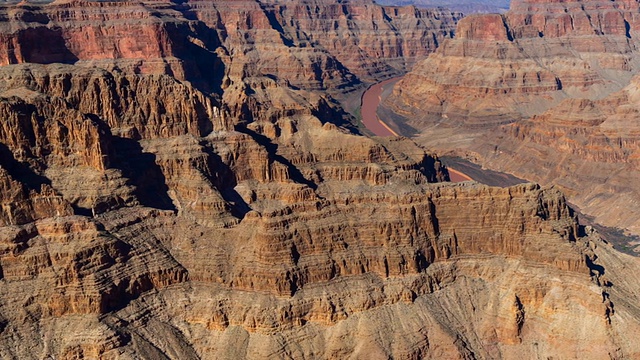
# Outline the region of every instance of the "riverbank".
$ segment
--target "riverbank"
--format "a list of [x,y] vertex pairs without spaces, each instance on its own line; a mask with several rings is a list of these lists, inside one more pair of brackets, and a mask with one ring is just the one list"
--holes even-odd
[[471,162],[458,157],[448,156],[440,156],[441,160],[449,170],[451,181],[453,181],[453,172],[467,177],[465,181],[471,179],[490,186],[506,187],[528,182],[527,180],[516,177],[510,174],[484,169],[480,166]]

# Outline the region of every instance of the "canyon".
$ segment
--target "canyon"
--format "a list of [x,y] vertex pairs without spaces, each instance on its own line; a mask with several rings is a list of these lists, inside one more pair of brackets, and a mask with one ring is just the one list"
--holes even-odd
[[577,207],[600,223],[637,235],[640,230],[638,201],[640,194],[638,184],[636,117],[638,60],[638,4],[621,1],[575,1],[555,2],[519,0],[511,2],[511,9],[503,15],[472,15],[459,22],[455,38],[444,42],[437,52],[414,67],[383,106],[403,116],[420,144],[440,152],[463,157],[488,168],[560,188]]
[[[407,89],[407,80],[426,65],[419,60],[450,45],[455,27],[482,33],[454,11],[377,5],[367,0],[336,2],[317,0],[274,1],[224,0],[104,2],[70,0],[47,3],[22,3],[0,5],[0,308],[0,357],[8,359],[244,359],[267,358],[322,359],[376,359],[557,357],[636,358],[640,351],[635,335],[640,328],[640,284],[635,279],[640,259],[620,252],[593,227],[582,224],[560,188],[529,183],[495,188],[474,182],[453,183],[440,158],[421,143],[405,137],[363,137],[355,117],[343,108],[344,100],[359,95],[369,84],[411,71],[398,89]],[[401,101],[397,92],[389,100]]]

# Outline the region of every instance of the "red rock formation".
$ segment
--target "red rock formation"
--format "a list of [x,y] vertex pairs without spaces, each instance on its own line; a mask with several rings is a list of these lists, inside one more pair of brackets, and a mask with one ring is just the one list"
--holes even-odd
[[[599,329],[606,324],[607,303],[603,303],[600,288],[590,281],[591,252],[580,248],[584,239],[579,240],[575,221],[561,194],[529,184],[503,190],[476,185],[419,185],[396,182],[392,196],[388,185],[362,186],[362,182],[328,180],[315,192],[322,197],[301,198],[282,205],[258,197],[243,220],[227,229],[213,229],[210,224],[196,225],[188,216],[136,207],[106,212],[93,220],[77,217],[51,219],[5,229],[7,249],[0,257],[7,291],[20,298],[28,290],[23,284],[44,284],[53,280],[60,292],[46,298],[33,297],[25,311],[41,310],[40,320],[61,326],[70,322],[77,337],[54,335],[57,344],[49,349],[35,337],[11,348],[19,356],[26,347],[52,354],[126,354],[136,350],[138,342],[159,344],[156,351],[212,357],[236,349],[223,339],[248,337],[253,344],[258,337],[279,338],[286,344],[277,351],[269,341],[259,346],[238,344],[239,350],[256,357],[265,352],[280,351],[327,356],[335,351],[356,354],[465,354],[471,351],[489,356],[500,352],[514,354],[530,352],[536,342],[559,342],[572,351],[589,346],[595,337],[602,345],[593,352],[599,354],[615,349],[609,336]],[[567,321],[586,321],[597,329],[587,341],[575,339],[571,327],[552,336],[546,329],[547,321],[557,324]],[[410,336],[399,343],[401,332],[392,331],[372,349],[358,349],[357,344],[368,341],[371,332],[401,321],[407,325]],[[331,337],[320,349],[301,341],[295,350],[288,350],[294,338],[310,332]],[[23,325],[22,314],[5,313],[5,330],[31,334]],[[478,319],[466,325],[449,322],[438,309],[446,308],[452,317],[475,312]],[[212,344],[174,333],[176,329],[213,336]],[[491,300],[494,283],[506,293],[504,301]],[[512,279],[520,271],[527,271],[526,280],[514,288]],[[484,349],[479,343],[486,338],[494,339],[497,347]],[[546,354],[566,354],[557,347],[539,350]],[[338,335],[344,325],[352,335],[341,341]],[[90,323],[100,336],[94,338],[83,323]],[[548,279],[547,271],[557,276],[563,287]],[[370,324],[362,329],[353,322],[364,318]],[[476,295],[466,300],[459,296],[472,289]],[[626,314],[626,306],[615,307],[618,314]],[[579,292],[582,302],[570,306]],[[422,312],[419,323],[408,320]],[[461,346],[448,331],[456,331]],[[425,334],[418,329],[425,326],[430,330]],[[556,310],[545,309],[550,301]],[[171,342],[157,342],[161,337]],[[458,211],[463,204],[467,211]]]
[[407,70],[418,59],[433,51],[440,41],[451,33],[460,14],[412,8],[384,8],[367,1],[341,5],[324,1],[283,4],[248,1],[192,1],[177,5],[167,2],[136,3],[128,2],[111,3],[78,1],[56,2],[46,5],[22,5],[5,7],[4,21],[0,32],[0,64],[11,64],[27,62],[40,63],[66,62],[103,66],[116,66],[129,72],[148,74],[170,74],[179,79],[186,79],[206,85],[212,90],[249,77],[249,73],[274,76],[284,83],[303,88],[341,89],[356,81],[350,71],[368,80]]
[[375,3],[381,4],[399,6],[414,5],[419,7],[428,8],[444,7],[458,11],[460,11],[465,14],[482,13],[502,13],[508,10],[509,6],[509,0],[380,0]]
[[233,124],[222,117],[219,104],[212,98],[172,77],[160,75],[142,77],[117,71],[109,71],[56,64],[47,66],[30,65],[5,67],[0,69],[2,80],[1,88],[5,96],[30,96],[36,100],[41,93],[51,101],[61,101],[58,105],[45,110],[43,106],[35,106],[41,111],[51,111],[42,116],[51,117],[60,116],[53,111],[65,112],[65,107],[71,108],[85,114],[93,114],[108,126],[116,135],[134,139],[161,137],[169,137],[186,134],[203,137],[213,130],[227,130],[232,128]]
[[[0,214],[0,226],[21,225],[45,218],[70,215],[73,213],[69,204],[48,185],[42,184],[40,189],[35,190],[29,189],[25,184],[14,179],[5,168],[9,165],[3,163],[0,169],[0,190],[2,190],[0,200],[2,207],[2,211]],[[24,179],[25,182],[29,180]]]

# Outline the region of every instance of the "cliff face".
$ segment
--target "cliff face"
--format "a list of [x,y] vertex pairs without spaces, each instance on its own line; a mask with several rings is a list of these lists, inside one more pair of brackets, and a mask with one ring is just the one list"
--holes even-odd
[[[380,8],[366,1],[339,8],[326,2],[289,4],[294,14],[310,8],[306,22],[293,28],[288,8],[251,1],[238,2],[214,1],[183,3],[106,3],[70,1],[39,5],[20,4],[3,7],[0,31],[5,49],[0,56],[5,64],[67,62],[76,66],[58,64],[9,66],[2,68],[1,88],[5,118],[0,134],[9,160],[32,167],[45,184],[52,185],[79,211],[94,212],[142,202],[172,209],[195,194],[206,194],[203,204],[189,206],[217,216],[230,209],[225,195],[208,191],[210,181],[224,188],[230,180],[254,178],[259,181],[284,180],[294,177],[310,184],[308,177],[328,176],[367,177],[372,181],[385,182],[384,169],[360,171],[348,166],[326,165],[321,169],[298,170],[321,157],[341,162],[345,153],[353,161],[376,160],[385,148],[368,143],[362,145],[363,156],[338,149],[336,154],[313,150],[309,140],[296,135],[299,121],[321,117],[323,122],[344,123],[343,116],[331,98],[311,92],[320,88],[338,92],[360,81],[336,58],[354,50],[335,46],[327,50],[303,31],[322,31],[321,24],[335,17],[350,18],[360,12],[379,17],[378,22],[392,21]],[[428,22],[416,21],[416,37],[432,34],[434,40],[446,35],[456,17],[452,14],[416,11],[412,14]],[[387,42],[411,42],[412,36],[386,30]],[[342,26],[354,37],[358,21],[334,26],[336,36],[343,36]],[[196,171],[198,180],[188,184],[178,181],[178,172]],[[182,153],[165,159],[159,155],[165,148]],[[404,55],[401,50],[392,50],[385,59],[391,61]],[[219,145],[195,139],[210,135]],[[296,163],[275,152],[281,140],[286,142],[279,149]],[[166,196],[154,197],[154,191],[163,191],[172,186]],[[422,168],[423,159],[417,159],[408,167]],[[181,138],[169,146],[162,139]],[[218,166],[228,167],[221,175],[216,173]],[[374,47],[363,40],[363,49]],[[431,181],[436,179],[435,173],[428,176]],[[96,183],[83,184],[87,178]],[[387,154],[383,161],[391,161]]]
[[[638,326],[637,285],[629,280],[639,262],[616,253],[593,232],[585,232],[559,191],[530,184],[501,189],[471,183],[447,184],[448,173],[438,159],[407,138],[373,139],[355,135],[343,110],[318,88],[341,92],[357,75],[347,64],[365,64],[363,74],[379,66],[404,70],[394,58],[435,37],[411,39],[410,33],[420,37],[433,25],[437,40],[447,15],[443,13],[373,6],[365,1],[338,5],[316,2],[268,3],[244,1],[198,1],[182,3],[74,2],[4,7],[2,26],[9,64],[0,68],[0,357],[12,359],[48,358],[161,359],[229,358],[449,358],[539,356],[571,357],[588,350],[597,357],[636,356],[640,351],[632,336]],[[57,35],[44,42],[40,33],[48,29]],[[377,60],[363,58],[373,49],[380,52]],[[356,29],[367,29],[358,43]],[[398,30],[415,24],[414,33]],[[36,41],[28,48],[20,39]],[[328,46],[334,36],[345,38]]]
[[622,7],[616,2],[591,2],[573,1],[557,3],[514,1],[510,11],[503,15],[472,15],[459,22],[456,40],[445,42],[436,55],[422,63],[405,80],[405,84],[421,84],[414,89],[399,87],[396,94],[407,104],[417,108],[429,109],[430,117],[443,115],[464,122],[485,124],[489,121],[510,121],[540,113],[568,97],[597,98],[622,88],[637,70],[632,53],[637,47],[631,33],[635,28],[632,9]]
[[[618,320],[635,316],[633,308],[616,299],[608,282],[622,281],[614,276],[604,279],[592,247],[617,261],[636,262],[619,256],[599,239],[581,237],[575,219],[559,192],[530,185],[503,189],[472,185],[417,185],[398,172],[393,185],[363,185],[362,180],[327,180],[315,191],[269,183],[287,193],[302,195],[278,204],[258,189],[249,211],[237,224],[201,223],[186,214],[134,206],[109,211],[92,218],[71,216],[53,218],[2,228],[5,249],[0,256],[4,279],[2,308],[5,357],[28,358],[37,353],[68,357],[126,357],[185,358],[289,356],[308,358],[394,356],[500,357],[523,356],[536,351],[547,356],[567,356],[587,349],[598,356],[618,353],[633,356],[638,352],[633,346],[619,346],[636,322]],[[20,311],[13,311],[12,304],[27,298]],[[251,181],[243,181],[236,189],[250,186]],[[575,329],[589,328],[588,337]],[[9,334],[21,334],[20,342]],[[308,336],[318,341],[299,340]]]
[[316,89],[339,89],[353,84],[356,75],[365,80],[378,79],[408,70],[415,61],[433,51],[444,38],[450,36],[461,14],[438,10],[424,10],[411,7],[398,8],[377,6],[368,1],[356,1],[343,4],[319,0],[282,3],[245,0],[241,1],[192,1],[179,4],[160,2],[139,3],[129,2],[108,3],[75,1],[57,2],[47,5],[5,5],[2,16],[0,64],[33,63],[79,63],[104,67],[115,66],[133,73],[164,73],[208,86],[213,90],[237,80],[259,75],[268,75],[297,87]]
[[444,7],[465,13],[463,14],[482,13],[502,13],[508,11],[510,0],[447,0],[449,1],[441,0],[381,0],[376,3],[387,5],[401,6],[412,5],[423,7],[435,8],[436,7]]
[[[422,59],[435,50],[442,40],[452,35],[455,23],[461,18],[461,13],[453,13],[445,9],[419,9],[412,6],[402,7],[383,7],[366,2],[328,3],[324,1],[309,1],[296,4],[283,4],[272,0],[269,10],[283,26],[283,31],[295,41],[304,41],[323,48],[333,54],[337,60],[357,75],[365,79],[380,79],[393,75],[397,75],[410,69],[417,59]],[[304,39],[293,35],[303,33]]]
[[462,19],[457,29],[457,38],[446,42],[433,56],[416,66],[396,89],[387,106],[406,116],[410,125],[425,132],[421,142],[474,159],[478,163],[532,180],[559,185],[582,210],[608,225],[638,231],[637,203],[640,193],[634,179],[637,174],[636,152],[635,110],[638,66],[637,57],[638,8],[636,3],[588,1],[513,1],[509,12],[503,15],[478,15]]

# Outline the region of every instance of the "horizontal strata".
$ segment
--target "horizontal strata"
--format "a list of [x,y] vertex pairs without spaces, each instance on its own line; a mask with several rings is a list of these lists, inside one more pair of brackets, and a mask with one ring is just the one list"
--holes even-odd
[[[580,226],[560,191],[529,184],[501,189],[471,183],[445,184],[449,174],[437,158],[406,138],[381,139],[356,136],[348,118],[331,97],[316,90],[344,91],[359,78],[373,79],[355,68],[387,73],[406,70],[412,60],[397,65],[378,60],[418,55],[440,42],[459,15],[454,13],[376,6],[366,1],[343,4],[315,1],[272,4],[252,1],[192,1],[184,3],[72,2],[2,8],[6,66],[0,70],[0,357],[9,359],[54,358],[159,359],[236,358],[472,358],[525,357],[535,351],[541,356],[570,357],[577,353],[637,355],[637,285],[629,281],[638,264],[612,250],[597,234]],[[328,18],[338,27],[324,37]]]

